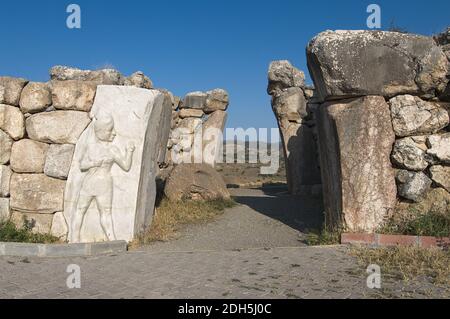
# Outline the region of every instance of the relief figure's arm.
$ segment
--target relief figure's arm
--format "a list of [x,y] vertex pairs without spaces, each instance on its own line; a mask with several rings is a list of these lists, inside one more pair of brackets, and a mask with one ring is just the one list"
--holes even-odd
[[121,152],[120,152],[118,148],[114,147],[113,150],[114,159],[116,164],[122,169],[127,172],[131,169],[133,154],[135,149],[134,145],[130,144],[126,147],[126,151],[124,156]]
[[93,162],[87,154],[85,154],[80,161],[80,170],[83,171],[87,171],[92,168],[101,166],[101,162]]

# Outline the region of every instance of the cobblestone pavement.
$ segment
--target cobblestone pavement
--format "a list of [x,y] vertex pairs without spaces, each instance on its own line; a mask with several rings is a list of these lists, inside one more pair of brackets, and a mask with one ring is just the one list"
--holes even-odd
[[[138,251],[117,255],[85,258],[43,259],[7,257],[0,258],[0,298],[7,298],[371,298],[384,297],[391,298],[400,297],[421,298],[428,297],[449,298],[448,292],[424,283],[406,285],[383,278],[383,290],[375,291],[367,288],[364,268],[358,266],[354,259],[349,256],[345,247],[296,247],[294,248],[252,249],[236,251],[159,252]],[[81,269],[81,289],[67,289],[66,280],[69,275],[66,271],[69,264],[78,264]]]
[[[143,247],[139,250],[117,255],[73,258],[34,258],[0,257],[0,298],[401,298],[450,298],[449,291],[431,285],[424,279],[417,282],[404,283],[382,276],[382,290],[367,289],[365,268],[369,265],[360,266],[344,246],[326,247],[306,247],[300,238],[307,227],[317,222],[317,200],[296,198],[257,190],[234,190],[233,195],[241,205],[228,210],[214,222],[187,228],[179,240]],[[69,289],[66,284],[69,275],[66,271],[69,264],[79,265],[81,270],[81,289]]]

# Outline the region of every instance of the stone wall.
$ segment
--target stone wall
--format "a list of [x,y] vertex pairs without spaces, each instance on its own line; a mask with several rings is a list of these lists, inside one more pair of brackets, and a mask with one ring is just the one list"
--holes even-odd
[[313,89],[305,85],[305,77],[303,72],[292,66],[290,62],[285,60],[271,62],[267,76],[269,82],[267,91],[272,97],[272,109],[277,120],[282,140],[285,162],[287,180],[289,192],[295,195],[310,195],[320,192],[321,185],[320,168],[316,143],[317,137],[316,123],[313,110],[317,107],[313,97],[314,93]]
[[229,104],[229,97],[227,92],[222,89],[215,89],[207,92],[193,92],[189,93],[182,99],[175,97],[173,105],[171,131],[167,148],[168,148],[166,163],[168,165],[183,163],[204,163],[214,166],[218,158],[222,153],[223,133],[227,117],[227,108]]
[[[55,66],[50,71],[51,81],[46,83],[32,82],[20,78],[0,77],[0,218],[5,219],[9,218],[19,226],[23,225],[25,218],[33,231],[52,234],[63,239],[67,233],[67,225],[63,217],[64,191],[76,144],[81,134],[91,122],[89,114],[95,98],[97,85],[123,85],[149,89],[153,87],[151,80],[139,71],[126,78],[115,70],[110,69],[96,71],[82,70],[60,66]],[[166,146],[164,142],[164,147],[157,151],[158,157],[164,159]],[[170,94],[165,92],[165,98],[169,100]],[[167,137],[160,136],[160,140],[167,141]]]
[[329,228],[343,228],[347,230],[373,232],[391,215],[398,213],[399,207],[423,201],[432,192],[443,194],[444,210],[450,210],[449,184],[450,176],[449,170],[450,142],[448,105],[449,59],[449,31],[436,37],[436,41],[431,38],[417,35],[376,31],[326,31],[313,38],[307,48],[308,67],[315,85],[319,106],[315,109],[324,197],[326,223]]

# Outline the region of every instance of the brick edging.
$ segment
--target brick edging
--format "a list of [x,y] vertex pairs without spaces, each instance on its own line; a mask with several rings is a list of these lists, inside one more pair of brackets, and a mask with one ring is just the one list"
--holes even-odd
[[425,248],[435,247],[446,248],[450,247],[450,237],[446,237],[438,238],[440,237],[422,236],[394,235],[378,234],[350,233],[343,233],[341,236],[341,244],[358,244],[369,245],[375,247],[404,246],[415,246]]
[[91,256],[115,253],[119,253],[127,251],[127,241],[112,241],[110,242],[84,243],[70,244],[37,244],[8,242],[0,242],[0,256],[34,257],[76,257]]

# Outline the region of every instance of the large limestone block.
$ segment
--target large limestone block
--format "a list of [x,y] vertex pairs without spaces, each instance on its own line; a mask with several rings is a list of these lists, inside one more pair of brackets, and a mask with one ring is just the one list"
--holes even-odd
[[447,190],[449,193],[450,191],[450,166],[445,166],[438,165],[430,167],[430,171],[432,179],[437,185],[441,186]]
[[75,148],[75,146],[71,144],[53,144],[49,146],[49,147],[45,161],[44,172],[47,176],[56,178],[61,179],[66,179],[68,176]]
[[308,67],[312,76],[320,100],[366,95],[378,95],[391,97],[400,94],[416,94],[434,96],[436,89],[439,93],[445,89],[447,82],[446,75],[449,63],[445,55],[432,38],[417,35],[378,31],[325,31],[313,38],[307,48]]
[[165,195],[172,201],[177,201],[185,199],[200,200],[209,200],[222,198],[227,199],[231,197],[220,174],[209,165],[207,164],[180,164],[175,167],[170,174],[169,178],[167,179],[164,191]]
[[20,108],[23,113],[35,113],[43,111],[47,109],[52,103],[52,98],[51,94],[50,89],[47,83],[33,82],[29,82],[24,88],[21,94],[20,101]]
[[450,133],[443,133],[445,134],[432,135],[427,138],[427,144],[429,148],[426,152],[436,158],[443,163],[450,164]]
[[4,165],[0,165],[0,197],[8,197],[10,194],[10,181],[12,173],[12,172],[9,166]]
[[35,213],[52,213],[63,210],[63,204],[65,181],[48,177],[43,174],[19,174],[13,173],[10,186],[11,200],[11,208],[17,211]]
[[140,88],[151,89],[153,88],[153,84],[151,80],[146,76],[145,76],[143,72],[139,71],[137,71],[130,76],[124,79],[124,85],[129,86],[134,86]]
[[10,199],[8,198],[0,198],[0,222],[8,220],[10,217]]
[[191,117],[196,118],[201,118],[206,114],[200,109],[182,109],[178,112],[179,117],[182,118],[187,118]]
[[[161,122],[163,118],[167,121],[164,127],[170,127],[170,112],[168,117],[162,116],[165,99],[164,95],[158,91],[125,86],[100,86],[97,89],[95,101],[90,114],[95,119],[82,134],[76,145],[65,192],[64,213],[69,229],[69,242],[93,242],[118,239],[130,241],[149,226],[153,215],[156,192],[155,180],[158,168],[157,161],[161,145],[167,146],[167,137],[163,140]],[[167,110],[171,111],[170,104]]]
[[415,142],[413,138],[409,137],[400,139],[395,142],[391,158],[394,163],[401,168],[416,171],[422,171],[427,168],[429,164],[426,159],[426,152]]
[[403,170],[401,170],[396,173],[396,178],[399,196],[415,202],[421,202],[429,190],[432,182],[423,172],[414,172]]
[[430,102],[424,101],[418,97],[407,95],[401,95],[393,98],[389,101],[391,111],[392,123],[396,135],[401,137],[421,134],[434,133],[445,127],[449,124],[449,115],[447,111],[438,104]]
[[187,94],[183,100],[183,102],[181,108],[187,108],[202,109],[205,107],[208,94],[198,91],[195,92],[191,92]]
[[111,85],[118,85],[123,84],[123,78],[121,74],[117,70],[106,68],[108,69],[94,70],[96,71],[86,70],[82,70],[75,68],[64,66],[55,66],[50,69],[50,74],[51,80],[65,81],[69,80],[88,81],[92,81],[98,84]]
[[229,104],[229,97],[228,92],[222,89],[213,89],[215,90],[208,91],[206,92],[207,96],[206,102],[204,107],[203,109],[206,114],[211,113],[218,110],[225,111],[227,108]]
[[34,233],[45,234],[49,234],[51,229],[53,214],[47,214],[25,213],[16,211],[12,211],[11,216],[11,220],[18,228],[22,228],[25,226],[29,229]]
[[223,153],[223,131],[224,131],[227,118],[227,113],[224,111],[218,110],[209,115],[208,119],[203,123],[202,130],[202,145],[203,153],[202,159],[203,163],[210,164],[213,168],[216,162]]
[[47,153],[49,146],[48,144],[35,141],[28,139],[24,139],[14,143],[12,147],[10,163],[12,170],[17,173],[44,173],[44,166]]
[[87,112],[73,111],[54,111],[43,113],[33,115],[26,119],[26,128],[29,138],[34,140],[48,143],[65,144],[75,144],[82,133],[91,121]]
[[383,97],[377,96],[369,96],[360,98],[322,104],[317,112],[317,116],[322,180],[323,184],[326,221],[330,227],[342,226],[351,231],[361,231],[372,232],[380,225],[385,217],[394,209],[396,201],[396,193],[395,174],[390,162],[390,155],[395,138],[390,120],[389,108]]
[[9,135],[0,129],[0,164],[6,164],[9,162],[11,154],[11,150],[13,142],[13,141]]
[[0,104],[0,129],[9,134],[12,139],[17,140],[23,138],[25,133],[25,120],[23,115],[21,111],[16,107],[8,105]]
[[19,102],[22,91],[24,87],[28,82],[27,80],[21,78],[5,77],[0,77],[0,104],[5,104],[15,106],[19,106]]
[[52,81],[52,93],[53,105],[55,109],[83,111],[88,112],[91,108],[95,97],[97,84],[95,82],[85,81],[67,80],[69,81]]
[[271,62],[268,73],[268,80],[269,82],[267,91],[269,95],[272,95],[287,88],[296,87],[305,87],[305,77],[304,73],[293,66],[289,61],[285,60]]

